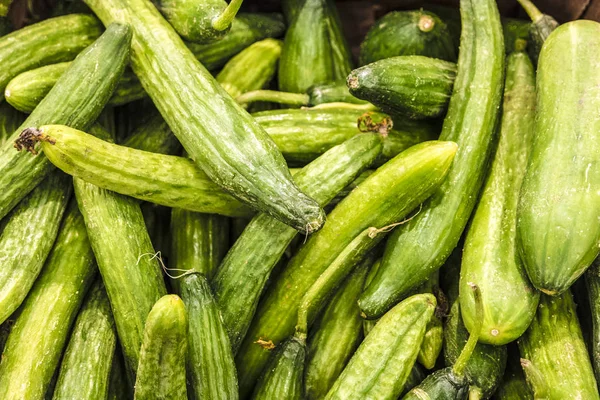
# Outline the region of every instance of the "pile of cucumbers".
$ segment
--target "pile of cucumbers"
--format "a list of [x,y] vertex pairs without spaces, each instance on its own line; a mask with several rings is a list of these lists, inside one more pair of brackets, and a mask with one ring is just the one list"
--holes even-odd
[[531,0],[518,0],[530,20],[500,18],[496,0],[460,0],[460,9],[426,5],[421,9],[391,11],[373,24],[354,56],[344,36],[335,0],[281,0],[282,14],[248,13],[240,0],[59,0],[51,17],[14,31],[5,20],[11,0],[0,3],[0,218],[0,400],[370,399],[461,400],[599,399],[600,363],[600,23],[581,20],[561,24],[538,10]]

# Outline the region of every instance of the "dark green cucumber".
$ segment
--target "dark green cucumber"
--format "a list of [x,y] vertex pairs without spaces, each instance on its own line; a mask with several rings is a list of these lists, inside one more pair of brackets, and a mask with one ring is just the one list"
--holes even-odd
[[529,31],[531,25],[529,21],[519,19],[505,18],[503,20],[503,33],[505,45],[505,50],[508,55],[516,51],[523,51],[523,48],[517,48],[516,44],[520,41],[522,41],[524,46],[529,49],[530,38]]
[[571,293],[567,291],[556,297],[542,295],[536,315],[527,331],[518,341],[519,348],[522,358],[529,360],[535,367],[547,384],[547,399],[554,399],[578,398],[591,400],[600,398],[589,355],[585,346]]
[[458,144],[459,150],[447,178],[417,216],[394,232],[388,241],[381,265],[376,276],[360,298],[359,305],[368,318],[377,318],[426,279],[441,266],[457,244],[475,205],[486,174],[487,159],[493,148],[494,131],[498,120],[498,112],[501,104],[504,70],[504,53],[501,26],[496,2],[491,0],[461,0],[462,34],[457,76],[440,139],[454,141]]
[[106,400],[109,389],[109,379],[116,346],[116,333],[109,301],[102,283],[98,281],[90,290],[86,300],[78,315],[61,363],[59,376],[54,391],[53,400],[68,400],[78,398],[93,400]]
[[329,38],[329,44],[331,47],[331,54],[333,61],[333,80],[343,80],[354,67],[353,58],[349,44],[346,40],[344,32],[342,28],[342,23],[336,5],[336,0],[327,0],[327,7],[326,22]]
[[532,21],[529,28],[529,34],[531,41],[530,40],[529,52],[535,64],[537,64],[539,56],[545,41],[550,35],[559,25],[559,24],[552,16],[541,13],[533,3],[531,0],[517,0],[526,12]]
[[16,152],[13,144],[22,129],[46,123],[60,123],[81,129],[86,129],[96,120],[110,96],[128,60],[131,31],[127,26],[115,24],[110,27],[95,43],[79,54],[71,67],[59,80],[53,89],[0,149],[0,187],[4,188],[0,194],[0,218],[2,218],[55,167],[42,155],[36,157]]
[[3,146],[5,143],[14,132],[25,120],[26,116],[16,110],[7,103],[0,103],[0,146]]
[[518,348],[515,343],[508,346],[508,356],[506,370],[501,382],[493,396],[493,400],[533,400],[533,394],[529,388],[527,383],[521,366]]
[[600,190],[600,166],[597,155],[600,148],[600,138],[596,133],[600,127],[600,122],[591,117],[600,113],[600,97],[592,96],[590,90],[600,84],[600,79],[594,67],[600,59],[600,24],[584,20],[561,25],[547,40],[540,55],[537,79],[537,100],[533,147],[520,195],[518,214],[518,243],[519,253],[532,284],[541,291],[550,295],[557,295],[565,291],[589,266],[600,252],[600,225],[594,221],[600,217],[600,202],[596,193]]
[[0,325],[0,353],[1,355],[3,351],[7,340],[13,325],[14,325],[14,320],[12,319],[8,319],[1,324]]
[[380,168],[343,200],[327,217],[328,222],[320,232],[311,236],[269,288],[258,307],[257,314],[250,327],[236,359],[240,381],[241,394],[248,393],[265,365],[268,354],[254,342],[261,338],[276,344],[293,333],[295,322],[296,311],[304,294],[319,276],[351,241],[365,229],[371,226],[381,227],[400,220],[432,194],[442,182],[452,162],[457,147],[454,143],[433,141],[419,144],[403,152]]
[[214,399],[233,400],[238,398],[238,390],[235,366],[228,336],[221,317],[218,305],[212,295],[210,287],[206,279],[200,274],[194,273],[182,278],[179,284],[180,293],[187,310],[189,318],[188,338],[189,344],[187,362],[187,370],[193,392],[197,399]]
[[[298,232],[265,214],[260,214],[253,218],[227,254],[221,265],[213,282],[216,297],[221,307],[224,321],[235,353],[239,347],[251,322],[258,305],[259,298],[272,271]],[[295,174],[294,178],[300,187],[316,199],[322,205],[326,205],[330,200],[378,157],[381,151],[381,142],[375,134],[357,136],[331,149],[300,171]]]
[[122,144],[127,147],[150,152],[169,155],[174,155],[181,154],[181,146],[162,117],[159,114],[151,117],[144,123],[140,125],[124,140]]
[[395,115],[403,115],[415,119],[442,116],[446,111],[456,76],[456,64],[447,61],[421,56],[400,56],[383,59],[352,71],[348,77],[347,82],[351,94],[361,99],[369,101],[385,112]]
[[310,233],[319,229],[324,222],[325,214],[314,200],[302,193],[293,182],[284,159],[266,133],[247,112],[233,100],[185,46],[177,34],[161,16],[151,3],[144,0],[85,0],[105,24],[117,21],[129,23],[134,31],[132,46],[131,64],[142,85],[191,158],[199,165],[214,182],[244,202],[263,212],[267,212],[303,232]]
[[416,360],[419,347],[424,335],[426,325],[433,314],[437,302],[432,294],[420,294],[411,297],[402,302],[385,314],[361,344],[324,399],[366,398],[389,399],[396,399],[400,394]]
[[171,217],[171,209],[167,207],[147,202],[142,202],[140,206],[147,230],[153,247],[157,253],[160,252],[160,256],[164,263],[165,259],[169,260],[171,247],[171,239],[169,230]]
[[518,255],[516,233],[519,192],[525,173],[533,141],[533,128],[535,116],[535,71],[527,55],[523,51],[510,54],[507,61],[503,109],[498,144],[483,191],[466,237],[461,271],[460,290],[461,311],[466,327],[470,332],[476,323],[474,302],[470,294],[469,284],[474,283],[481,289],[484,309],[483,324],[480,341],[487,344],[502,345],[514,341],[524,333],[534,316],[539,299],[539,292],[532,287]]
[[48,389],[55,370],[57,370],[63,349],[68,340],[71,326],[84,299],[85,295],[97,272],[94,262],[94,258],[82,216],[73,201],[61,226],[60,233],[42,272],[21,308],[5,347],[0,364],[0,398],[8,400],[41,399]]
[[422,10],[412,11],[394,11],[387,14],[377,21],[369,30],[364,40],[361,44],[359,60],[360,65],[365,65],[380,60],[391,57],[407,55],[420,55],[450,61],[456,61],[456,53],[452,38],[444,22],[436,15],[430,12]]
[[187,399],[185,360],[188,346],[187,339],[188,320],[184,303],[177,295],[167,295],[160,298],[152,308],[146,320],[135,386],[134,400],[173,399]]
[[113,358],[110,374],[108,400],[129,400],[133,398],[133,385],[129,385],[129,384],[122,354],[118,345]]
[[595,374],[597,382],[600,378],[600,260],[596,259],[590,268],[585,272],[585,280],[587,288],[587,294],[589,302],[592,326],[591,332],[589,332],[591,345],[590,351]]

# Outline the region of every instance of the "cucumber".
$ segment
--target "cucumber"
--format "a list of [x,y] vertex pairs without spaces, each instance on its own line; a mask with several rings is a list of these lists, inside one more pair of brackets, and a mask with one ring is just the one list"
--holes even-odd
[[83,219],[73,202],[61,226],[61,230],[42,272],[21,308],[7,341],[0,364],[0,398],[8,400],[41,399],[49,388],[51,379],[58,366],[63,349],[67,342],[72,323],[97,272]]
[[584,343],[573,300],[570,292],[566,291],[562,295],[554,297],[542,295],[536,315],[527,331],[518,341],[521,356],[532,363],[546,383],[548,392],[546,399],[564,399],[568,398],[595,399],[600,398],[590,359]]
[[[600,226],[593,220],[600,217],[600,203],[596,192],[600,189],[600,165],[596,165],[597,149],[600,145],[600,138],[596,137],[596,121],[590,117],[600,112],[600,99],[588,96],[596,81],[600,84],[600,76],[596,76],[593,66],[597,63],[600,46],[600,24],[588,20],[563,25],[553,32],[546,42],[540,55],[537,79],[537,100],[533,147],[520,195],[518,214],[517,236],[519,253],[532,284],[546,294],[557,295],[563,292],[588,268],[600,251]],[[567,60],[560,62],[566,51],[570,54]]]
[[25,120],[26,116],[16,110],[7,103],[0,103],[0,146],[3,146],[9,138],[13,133]]
[[439,270],[417,290],[417,293],[432,293],[436,298],[438,305],[434,314],[427,325],[426,330],[417,359],[417,361],[427,369],[430,370],[434,368],[442,349],[443,341],[443,324],[442,317],[448,314],[447,305],[444,300],[445,296],[439,287]]
[[120,348],[117,346],[113,359],[110,374],[108,400],[128,400],[133,398],[133,385],[129,385],[122,355]]
[[[253,218],[227,254],[212,282],[217,300],[221,307],[225,326],[228,332],[234,352],[238,349],[248,329],[258,305],[259,298],[272,271],[298,232],[265,214],[259,214]],[[377,158],[381,151],[380,139],[374,134],[363,134],[355,137],[329,150],[295,175],[295,179],[298,185],[323,205],[327,204],[332,198]]]
[[140,206],[146,227],[154,249],[159,254],[161,260],[169,260],[171,255],[170,250],[171,238],[169,232],[171,213],[171,209],[170,208],[146,202],[142,202]]
[[[140,79],[142,85],[190,156],[214,182],[244,202],[252,204],[254,208],[272,215],[302,232],[310,233],[319,229],[324,222],[324,213],[314,200],[302,193],[293,182],[283,158],[266,133],[220,86],[210,74],[194,57],[175,32],[150,3],[144,0],[85,0],[105,24],[116,21],[129,22],[134,32],[131,61],[133,70]],[[187,87],[184,92],[179,87]]]
[[446,111],[456,76],[456,64],[446,61],[420,56],[400,56],[383,59],[354,70],[349,75],[347,81],[351,94],[361,99],[369,101],[385,112],[395,115],[402,115],[417,119],[442,116]]
[[257,313],[236,358],[242,395],[250,391],[258,374],[262,371],[268,355],[262,348],[254,343],[257,339],[271,340],[275,345],[293,332],[297,307],[303,295],[319,276],[339,254],[357,235],[370,226],[381,227],[402,219],[435,191],[445,177],[456,151],[456,145],[451,142],[426,142],[409,148],[380,168],[349,195],[328,215],[328,222],[320,233],[311,236],[273,283],[259,305]]
[[175,295],[167,295],[160,298],[152,308],[146,320],[135,387],[134,400],[157,399],[187,399],[185,361],[187,350],[187,331],[188,321],[185,307],[181,299]]
[[525,46],[528,50],[530,47],[530,38],[529,31],[531,23],[525,20],[508,18],[503,18],[503,29],[506,54],[510,54],[516,51],[522,51],[523,49],[516,46],[519,40],[526,42]]
[[53,400],[68,400],[76,398],[82,398],[90,400],[106,400],[109,389],[109,379],[116,346],[116,333],[108,299],[102,283],[98,281],[90,290],[86,300],[78,315],[60,366],[60,371],[53,395]]
[[127,26],[115,24],[109,28],[96,42],[78,55],[72,66],[57,83],[53,89],[0,149],[0,168],[3,172],[0,176],[0,187],[4,188],[0,194],[0,218],[3,217],[53,169],[52,165],[43,155],[32,157],[15,151],[13,143],[23,129],[47,123],[60,123],[81,129],[86,129],[96,120],[111,94],[123,70],[128,59],[131,31]]
[[592,328],[589,333],[591,345],[589,351],[591,356],[597,382],[600,378],[600,260],[596,259],[590,268],[586,272],[584,276],[587,289],[586,293],[588,297],[590,308],[590,313],[592,325]]
[[436,58],[443,60],[456,61],[456,53],[452,38],[445,23],[436,15],[424,10],[414,10],[412,11],[395,11],[388,13],[376,22],[369,30],[364,40],[360,46],[359,65],[365,65],[380,60],[391,57],[407,55],[418,55]]
[[493,148],[494,133],[501,103],[504,71],[504,53],[501,27],[496,2],[489,0],[461,0],[461,10],[463,33],[461,39],[461,50],[455,84],[440,139],[454,141],[458,144],[459,150],[447,178],[417,216],[394,232],[388,241],[381,265],[376,275],[359,300],[359,306],[368,318],[377,318],[426,279],[441,266],[457,244],[474,207],[486,173],[487,159]]
[[381,319],[362,343],[328,393],[325,399],[370,398],[385,399],[396,399],[400,394],[416,360],[419,347],[424,335],[426,325],[433,314],[436,304],[435,296],[428,294],[420,294],[411,297],[400,303],[387,313]]
[[336,0],[326,0],[327,4],[326,24],[329,37],[329,44],[331,47],[331,54],[333,62],[333,80],[343,80],[353,68],[353,58],[350,46],[345,37],[342,27],[342,23],[336,5]]
[[559,24],[552,16],[541,13],[533,3],[531,0],[517,0],[526,12],[532,21],[529,28],[530,43],[529,52],[536,65],[537,65],[542,48],[545,41],[549,36],[559,25]]
[[144,151],[162,154],[171,155],[181,154],[181,146],[160,115],[156,115],[151,117],[144,123],[138,126],[123,142],[124,146]]
[[506,370],[501,383],[494,394],[493,399],[498,400],[533,400],[533,394],[529,388],[524,375],[520,362],[518,349],[516,343],[508,346],[508,357]]
[[470,333],[476,322],[474,305],[469,288],[470,281],[481,289],[484,309],[484,318],[480,341],[487,344],[502,345],[514,341],[524,333],[534,316],[539,299],[539,292],[532,287],[518,255],[516,240],[517,210],[519,195],[533,141],[533,128],[535,116],[535,83],[534,68],[525,52],[517,52],[510,55],[507,60],[506,79],[503,108],[498,146],[483,191],[466,237],[460,279],[460,302],[464,322]]

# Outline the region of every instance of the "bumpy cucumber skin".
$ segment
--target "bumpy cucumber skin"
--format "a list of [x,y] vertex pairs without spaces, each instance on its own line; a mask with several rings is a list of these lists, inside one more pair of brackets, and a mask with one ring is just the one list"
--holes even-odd
[[175,295],[166,295],[157,301],[148,315],[145,326],[135,386],[134,400],[173,399],[187,399],[185,362],[188,344],[187,337],[188,319],[186,313],[186,309],[181,299]]
[[562,293],[588,268],[600,251],[600,225],[596,222],[600,217],[600,166],[597,162],[597,156],[600,149],[600,137],[596,134],[600,128],[600,120],[595,118],[600,112],[600,96],[595,95],[595,90],[600,87],[600,76],[595,67],[599,61],[600,47],[600,23],[582,20],[562,25],[549,36],[540,55],[537,79],[537,100],[533,147],[520,195],[518,214],[518,241],[519,253],[533,285],[544,293],[555,295]]
[[325,398],[330,399],[366,398],[389,399],[396,399],[400,394],[416,360],[418,351],[425,332],[425,328],[435,309],[436,303],[435,297],[430,294],[421,294],[410,297],[385,314],[361,344]]
[[257,376],[263,368],[268,354],[254,342],[259,339],[271,340],[276,344],[293,332],[296,319],[296,310],[303,295],[319,276],[348,244],[367,227],[383,227],[400,220],[432,194],[445,177],[457,148],[453,142],[427,142],[415,146],[405,151],[379,169],[359,186],[328,215],[328,222],[318,234],[312,235],[270,287],[259,305],[257,313],[236,358],[240,380],[241,393],[250,392]]
[[600,260],[596,259],[590,268],[585,272],[585,279],[590,307],[592,324],[592,330],[590,334],[591,338],[591,347],[590,351],[597,381],[600,381]]
[[527,331],[518,341],[521,357],[530,360],[545,379],[548,384],[548,399],[553,400],[570,398],[593,399],[600,398],[590,359],[584,342],[571,293],[568,291],[557,297],[542,295],[536,315]]
[[[211,75],[194,57],[175,32],[152,5],[145,0],[85,0],[105,24],[115,21],[130,23],[134,32],[132,47],[131,64],[142,85],[190,156],[214,182],[240,200],[289,224],[300,231],[310,233],[320,228],[324,222],[324,212],[315,201],[301,192],[294,183],[283,157],[267,134],[253,118],[225,92]],[[190,85],[190,77],[194,77],[194,82]],[[179,87],[187,87],[184,92]]]
[[23,123],[26,118],[26,116],[16,110],[7,103],[0,103],[0,146],[3,146],[10,137],[19,126]]
[[[365,65],[386,58],[407,55],[420,55],[450,61],[456,61],[456,54],[452,38],[444,22],[433,13],[422,10],[414,11],[400,11],[390,12],[376,22],[369,30],[364,40],[361,44],[359,60],[360,65]],[[428,31],[420,28],[420,23],[424,17],[433,22],[433,27]]]
[[99,280],[90,290],[86,300],[79,313],[61,363],[59,376],[54,391],[53,400],[68,400],[78,398],[93,400],[106,400],[108,395],[110,374],[116,346],[116,332],[108,298],[102,284]]
[[[251,221],[225,257],[213,282],[215,293],[221,308],[225,324],[235,353],[238,349],[249,327],[257,307],[259,299],[271,272],[292,240],[298,234],[293,229],[265,214],[259,214]],[[295,179],[299,186],[324,206],[340,191],[379,156],[382,144],[376,135],[368,134],[357,136],[331,149],[295,175]]]
[[196,273],[182,278],[180,284],[180,294],[185,304],[189,317],[188,339],[189,343],[187,363],[188,374],[194,395],[199,399],[214,399],[233,400],[238,398],[238,389],[236,371],[230,344],[218,307],[206,278]]
[[539,299],[539,293],[530,283],[517,251],[517,208],[519,200],[519,190],[523,181],[533,141],[533,128],[535,116],[535,75],[533,66],[526,53],[520,52],[508,56],[503,108],[498,146],[480,199],[466,237],[461,271],[460,292],[461,313],[467,329],[471,331],[476,324],[476,307],[469,284],[474,283],[480,288],[484,314],[479,341],[495,345],[501,345],[514,341],[524,333],[534,316]]
[[447,61],[421,56],[401,56],[383,59],[354,70],[350,74],[347,79],[348,86],[351,94],[361,99],[369,101],[385,112],[395,115],[402,115],[417,119],[442,116],[446,112],[456,76],[456,64]]
[[48,123],[60,123],[85,130],[96,120],[111,94],[128,60],[131,31],[127,26],[114,24],[93,44],[79,54],[68,72],[61,77],[53,89],[3,146],[0,150],[0,187],[4,188],[0,194],[0,218],[2,218],[53,169],[51,164],[42,153],[34,157],[24,152],[15,151],[13,143],[23,129]]
[[83,219],[73,202],[61,227],[60,233],[42,272],[28,296],[10,333],[0,364],[0,398],[8,400],[41,399],[47,391],[54,373],[58,366],[63,349],[68,339],[71,326],[84,299],[85,294],[97,273],[92,252]]
[[448,177],[415,218],[392,233],[388,241],[381,265],[376,276],[360,298],[359,305],[368,318],[376,318],[405,296],[443,264],[457,244],[475,205],[487,171],[487,161],[493,147],[495,130],[502,98],[502,89],[504,81],[504,54],[501,25],[496,2],[491,0],[461,0],[462,27],[461,48],[458,64],[458,73],[440,139],[457,142],[459,149]]
[[217,30],[213,28],[212,23],[225,9],[228,3],[223,0],[204,0],[200,1],[186,0],[154,0],[154,2],[165,18],[173,27],[182,38],[194,42],[205,44],[215,42],[223,38],[229,29]]

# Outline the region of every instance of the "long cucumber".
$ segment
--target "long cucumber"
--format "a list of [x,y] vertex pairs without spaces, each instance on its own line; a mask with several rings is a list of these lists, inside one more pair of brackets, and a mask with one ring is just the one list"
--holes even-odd
[[2,103],[0,106],[0,146],[3,146],[4,144],[18,127],[22,124],[26,117],[25,115],[19,112],[12,107],[7,103]]

